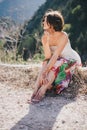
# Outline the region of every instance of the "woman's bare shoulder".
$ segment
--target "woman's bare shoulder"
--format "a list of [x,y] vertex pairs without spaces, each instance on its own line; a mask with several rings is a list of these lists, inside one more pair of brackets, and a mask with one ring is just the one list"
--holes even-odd
[[68,34],[66,32],[62,31],[61,34],[60,41],[62,39],[68,41]]
[[[59,46],[63,46],[61,45],[65,46],[66,45],[68,41],[68,37],[67,33],[66,33],[62,31],[61,31],[58,38],[57,45]],[[60,45],[60,43],[61,43],[61,44]]]
[[61,33],[62,37],[68,38],[68,34],[66,32],[62,31]]

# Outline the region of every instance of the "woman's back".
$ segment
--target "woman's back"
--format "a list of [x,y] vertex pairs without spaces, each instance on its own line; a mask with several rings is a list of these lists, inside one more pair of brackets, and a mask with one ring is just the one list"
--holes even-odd
[[[81,59],[77,52],[76,51],[72,49],[69,39],[68,40],[68,41],[63,50],[64,51],[62,51],[60,56],[65,58],[69,60],[75,60],[79,63],[77,64],[81,64]],[[58,46],[50,46],[51,52],[54,53],[57,47]]]

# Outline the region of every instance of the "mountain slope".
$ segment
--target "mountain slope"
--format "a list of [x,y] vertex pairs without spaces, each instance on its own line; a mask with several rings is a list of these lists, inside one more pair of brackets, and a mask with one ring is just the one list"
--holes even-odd
[[12,18],[12,19],[17,21],[20,22],[25,22],[23,21],[31,18],[31,17],[41,4],[45,2],[45,0],[39,0],[41,1],[37,0],[38,1],[34,0],[5,0],[1,2],[0,3],[0,16],[6,16],[4,17],[8,16]]

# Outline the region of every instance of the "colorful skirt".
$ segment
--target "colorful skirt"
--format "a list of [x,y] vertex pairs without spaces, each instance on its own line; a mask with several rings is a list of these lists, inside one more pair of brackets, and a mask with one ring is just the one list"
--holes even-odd
[[52,87],[56,89],[56,93],[58,94],[65,88],[67,88],[72,78],[72,76],[74,72],[77,65],[78,65],[76,61],[74,60],[67,60],[64,58],[59,58],[51,69],[54,73],[55,77],[55,79],[52,85],[54,86]]

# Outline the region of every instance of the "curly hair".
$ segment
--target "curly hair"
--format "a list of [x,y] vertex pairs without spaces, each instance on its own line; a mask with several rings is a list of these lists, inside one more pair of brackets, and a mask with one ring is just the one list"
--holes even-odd
[[62,31],[64,24],[64,19],[62,15],[59,11],[49,10],[48,10],[43,17],[42,22],[46,19],[44,18],[46,18],[48,25],[49,23],[52,27],[53,25],[54,30],[57,31]]

